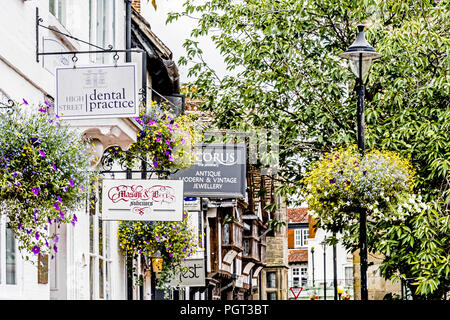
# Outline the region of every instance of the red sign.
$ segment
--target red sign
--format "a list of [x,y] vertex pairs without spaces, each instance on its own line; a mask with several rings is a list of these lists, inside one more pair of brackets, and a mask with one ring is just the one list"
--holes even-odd
[[301,287],[290,287],[290,289],[293,294],[295,298],[298,298],[303,288]]

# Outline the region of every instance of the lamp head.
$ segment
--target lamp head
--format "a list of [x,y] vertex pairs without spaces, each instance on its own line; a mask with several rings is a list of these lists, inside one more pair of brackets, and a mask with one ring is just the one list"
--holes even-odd
[[361,78],[368,72],[372,60],[380,58],[383,55],[379,53],[366,41],[364,33],[364,25],[359,23],[357,37],[350,47],[344,53],[340,54],[340,57],[349,60],[351,68],[353,72],[357,77]]

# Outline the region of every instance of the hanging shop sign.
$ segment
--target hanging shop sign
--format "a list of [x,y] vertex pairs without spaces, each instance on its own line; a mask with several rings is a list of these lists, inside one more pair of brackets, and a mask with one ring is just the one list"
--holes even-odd
[[108,180],[103,180],[102,197],[102,220],[125,220],[148,221],[181,221],[183,214],[183,181],[165,180],[118,180],[114,179]]
[[139,116],[139,106],[137,82],[137,67],[135,63],[128,63],[119,65],[95,65],[71,67],[62,67],[56,68],[56,88],[55,111],[59,117],[68,119],[122,117],[135,117]]
[[177,172],[171,176],[171,179],[179,179],[184,181],[184,195],[188,196],[226,198],[244,198],[246,185],[246,148],[244,144],[199,144],[194,148],[195,158],[193,165],[186,170]]
[[205,266],[204,259],[187,259],[181,263],[182,270],[184,270],[184,272],[177,273],[175,277],[171,280],[170,285],[173,286],[180,286],[185,287],[183,286],[196,287],[201,287],[205,286]]

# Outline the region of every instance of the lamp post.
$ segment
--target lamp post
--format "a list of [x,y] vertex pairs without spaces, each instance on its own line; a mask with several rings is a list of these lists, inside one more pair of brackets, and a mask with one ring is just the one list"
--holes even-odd
[[[361,156],[364,156],[365,149],[364,136],[364,92],[365,88],[363,82],[363,77],[368,71],[373,60],[381,57],[382,55],[375,50],[366,40],[364,34],[364,25],[360,24],[358,27],[358,33],[356,39],[346,52],[343,53],[339,56],[349,60],[351,69],[357,78],[357,126],[358,132],[357,136],[358,140],[358,146]],[[365,208],[361,208],[360,213],[360,258],[361,280],[361,300],[368,300],[367,279],[367,242],[366,219],[367,213]]]
[[326,293],[326,236],[323,241],[320,243],[323,247],[324,265],[324,300],[327,300]]
[[312,260],[312,286],[315,287],[315,277],[314,272],[315,274],[314,267],[314,249],[315,251],[314,247],[311,247],[310,252],[311,250]]

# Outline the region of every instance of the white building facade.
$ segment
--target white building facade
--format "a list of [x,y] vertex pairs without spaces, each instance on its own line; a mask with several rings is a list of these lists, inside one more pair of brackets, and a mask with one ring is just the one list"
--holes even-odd
[[[0,102],[6,103],[9,99],[20,102],[25,98],[32,106],[46,101],[53,102],[55,97],[55,67],[62,66],[82,65],[91,64],[112,64],[114,54],[83,54],[71,55],[62,55],[37,56],[37,52],[51,52],[83,51],[94,50],[85,41],[103,48],[110,45],[117,49],[125,49],[126,9],[127,2],[122,0],[6,0],[0,12]],[[0,299],[127,299],[127,275],[125,258],[119,253],[117,237],[118,221],[101,221],[101,211],[98,194],[94,194],[97,200],[92,208],[86,205],[77,213],[78,224],[61,226],[59,230],[59,250],[54,259],[49,259],[47,268],[38,266],[38,261],[25,261],[17,248],[17,243],[11,230],[7,228],[6,217],[0,214]],[[104,150],[111,146],[118,146],[125,150],[135,141],[139,126],[132,118],[111,118],[107,119],[74,120],[70,122],[71,126],[80,130],[94,140],[95,155],[101,158]],[[132,61],[141,62],[140,54],[132,54]],[[125,62],[125,54],[120,53],[118,62]],[[60,33],[71,35],[83,40],[77,41]],[[44,27],[36,26],[37,16],[42,19],[39,23]]]
[[335,249],[336,257],[336,261],[334,262],[334,250],[333,246],[324,243],[325,238],[333,236],[322,229],[314,230],[314,220],[309,216],[307,208],[288,208],[288,235],[289,269],[288,282],[289,290],[288,295],[289,299],[295,299],[294,293],[297,294],[296,290],[290,288],[300,287],[302,288],[297,298],[302,300],[309,299],[315,294],[321,301],[326,297],[327,300],[334,300],[334,263],[336,264],[336,273],[337,287],[343,294],[347,292],[353,299],[353,255],[338,243]]

